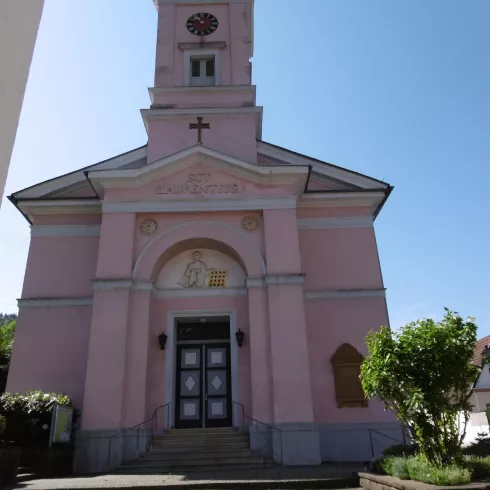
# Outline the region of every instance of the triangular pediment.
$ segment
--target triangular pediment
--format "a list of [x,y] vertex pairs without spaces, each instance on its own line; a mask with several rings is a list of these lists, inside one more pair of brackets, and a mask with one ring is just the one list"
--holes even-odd
[[209,186],[211,190],[216,190],[211,186],[236,185],[247,183],[252,184],[259,188],[270,187],[288,186],[297,194],[304,190],[310,170],[308,166],[300,165],[291,165],[287,166],[275,165],[261,166],[244,161],[201,145],[197,145],[156,161],[139,168],[126,169],[100,170],[96,169],[88,173],[88,178],[101,198],[108,189],[140,189],[140,192],[133,193],[133,198],[143,198],[145,193],[156,186],[160,189],[159,194],[175,194],[175,186],[205,186],[206,193]]

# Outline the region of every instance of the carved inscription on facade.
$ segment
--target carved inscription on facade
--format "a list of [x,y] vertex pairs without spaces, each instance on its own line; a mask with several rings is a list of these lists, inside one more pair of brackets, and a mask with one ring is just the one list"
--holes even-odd
[[239,185],[235,183],[223,184],[216,184],[212,182],[212,173],[202,173],[194,174],[192,173],[188,175],[187,183],[183,184],[178,184],[168,185],[162,184],[157,187],[157,193],[165,195],[206,194],[235,194],[240,192]]

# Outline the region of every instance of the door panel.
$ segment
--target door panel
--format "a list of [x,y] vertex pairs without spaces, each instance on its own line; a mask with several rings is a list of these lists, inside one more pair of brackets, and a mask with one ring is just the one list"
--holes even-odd
[[215,345],[205,345],[206,386],[205,391],[206,395],[206,404],[205,423],[206,427],[224,427],[232,425],[231,408],[230,349],[229,344],[217,344]]
[[176,428],[197,428],[202,427],[202,399],[203,395],[202,384],[202,346],[196,345],[191,346],[179,346],[177,349],[177,387],[176,424]]

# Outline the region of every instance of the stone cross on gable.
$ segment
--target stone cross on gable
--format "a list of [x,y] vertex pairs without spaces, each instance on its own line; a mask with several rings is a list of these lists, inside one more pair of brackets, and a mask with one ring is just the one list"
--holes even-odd
[[196,123],[192,123],[189,125],[189,129],[192,130],[197,130],[198,132],[198,144],[203,144],[202,139],[202,130],[205,129],[210,129],[210,124],[208,123],[203,123],[203,117],[198,116],[200,117],[197,117],[197,125]]

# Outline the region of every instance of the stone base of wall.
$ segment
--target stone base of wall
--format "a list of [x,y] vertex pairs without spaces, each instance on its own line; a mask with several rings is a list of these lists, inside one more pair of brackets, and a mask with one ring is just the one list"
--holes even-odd
[[490,490],[490,483],[472,483],[467,485],[449,486],[438,486],[410,480],[402,480],[396,477],[366,473],[359,473],[359,481],[361,488],[368,490]]
[[127,429],[122,432],[118,430],[84,431],[78,431],[76,438],[76,444],[74,470],[76,474],[103,473],[110,472],[114,470],[124,462],[136,459],[142,454],[147,451],[149,442],[151,437],[151,432],[148,430]]
[[317,423],[316,425],[320,439],[321,457],[323,462],[366,462],[371,460],[375,457],[381,456],[383,450],[387,447],[408,442],[404,436],[399,421],[389,422],[337,423]]

